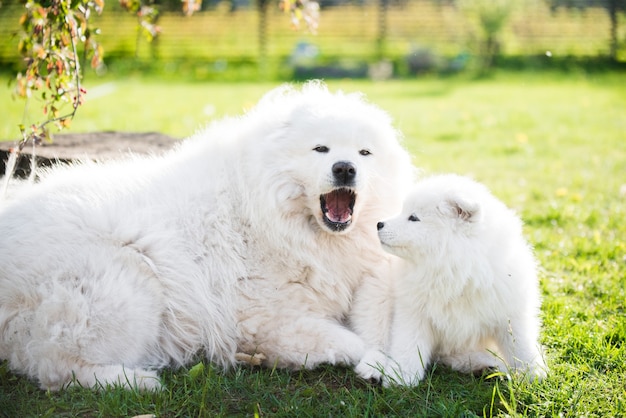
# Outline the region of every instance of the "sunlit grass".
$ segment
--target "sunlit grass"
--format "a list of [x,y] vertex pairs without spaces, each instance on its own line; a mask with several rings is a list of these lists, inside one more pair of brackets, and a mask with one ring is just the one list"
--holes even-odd
[[[310,373],[240,369],[223,374],[209,367],[194,377],[185,370],[165,372],[166,393],[140,394],[116,390],[96,393],[78,388],[59,394],[46,394],[0,366],[0,416],[43,415],[117,416],[153,413],[159,416],[278,416],[487,416],[499,415],[554,416],[624,416],[626,412],[624,378],[626,371],[626,85],[622,73],[589,77],[582,75],[501,74],[491,79],[439,78],[379,83],[346,80],[329,82],[331,88],[365,91],[369,99],[390,112],[405,135],[405,144],[425,173],[453,171],[474,176],[522,215],[526,234],[540,260],[544,327],[542,335],[551,372],[546,381],[534,384],[501,376],[468,377],[437,366],[416,389],[382,389],[361,381],[348,369],[328,367]],[[157,131],[180,137],[188,135],[204,123],[225,114],[238,114],[276,84],[195,84],[136,79],[100,81],[88,80],[88,100],[74,121],[72,132],[108,130]],[[0,137],[16,136],[8,130],[21,119],[21,104],[2,99]],[[0,97],[9,97],[3,82]]]

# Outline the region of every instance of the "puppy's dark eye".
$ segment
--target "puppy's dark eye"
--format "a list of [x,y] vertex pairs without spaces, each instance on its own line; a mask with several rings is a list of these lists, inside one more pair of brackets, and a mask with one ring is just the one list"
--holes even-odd
[[420,220],[417,215],[413,213],[409,216],[408,220],[412,222],[419,222]]
[[359,154],[363,156],[367,156],[372,154],[371,153],[370,151],[366,149],[363,149],[359,151]]
[[314,150],[314,151],[322,153],[326,153],[329,152],[329,148],[327,146],[319,145],[312,149]]

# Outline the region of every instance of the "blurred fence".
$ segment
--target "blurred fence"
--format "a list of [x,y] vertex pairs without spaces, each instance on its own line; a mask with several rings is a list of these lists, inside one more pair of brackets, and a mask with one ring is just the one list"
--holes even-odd
[[[377,2],[364,2],[360,6],[348,5],[322,8],[318,34],[310,34],[303,28],[294,31],[288,17],[271,4],[264,31],[260,29],[258,12],[254,7],[232,10],[225,6],[186,17],[177,12],[163,12],[157,21],[162,31],[156,41],[151,44],[138,36],[136,18],[121,10],[117,1],[107,0],[103,15],[94,18],[95,26],[100,28],[99,40],[105,51],[105,59],[130,58],[147,61],[194,60],[213,63],[218,67],[234,61],[257,63],[264,48],[265,59],[296,65],[300,62],[339,60],[370,62],[381,58],[429,60],[438,57],[451,58],[473,53],[481,32],[460,9],[447,2],[424,0],[408,0],[390,3],[383,16]],[[578,9],[559,8],[552,10],[543,0],[526,0],[515,7],[500,36],[500,54],[512,56],[539,55],[589,57],[609,55],[611,44],[611,20],[606,8],[598,6]],[[15,1],[5,1],[0,8],[0,64],[14,66],[21,60],[17,52],[19,21],[22,5]],[[618,52],[620,59],[624,59],[623,42],[625,38],[624,12],[617,15],[617,39],[623,40]]]

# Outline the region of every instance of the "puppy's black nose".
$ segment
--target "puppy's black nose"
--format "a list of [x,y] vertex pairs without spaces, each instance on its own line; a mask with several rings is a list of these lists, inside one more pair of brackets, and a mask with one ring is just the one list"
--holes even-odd
[[377,225],[377,229],[380,230],[384,227],[384,222],[378,222]]
[[353,183],[357,173],[356,167],[350,162],[346,161],[340,161],[335,163],[332,167],[332,173],[335,179],[336,185],[350,185]]

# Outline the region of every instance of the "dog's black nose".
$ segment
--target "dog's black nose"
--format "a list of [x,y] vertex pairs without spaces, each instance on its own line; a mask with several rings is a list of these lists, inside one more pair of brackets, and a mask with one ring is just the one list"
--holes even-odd
[[350,162],[346,161],[340,161],[335,163],[332,167],[332,172],[336,182],[339,185],[349,185],[353,183],[357,173],[356,167]]
[[377,225],[377,229],[380,230],[384,227],[384,222],[378,222]]

